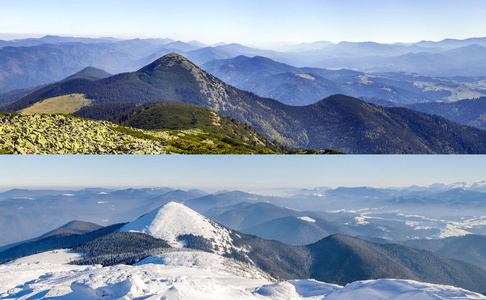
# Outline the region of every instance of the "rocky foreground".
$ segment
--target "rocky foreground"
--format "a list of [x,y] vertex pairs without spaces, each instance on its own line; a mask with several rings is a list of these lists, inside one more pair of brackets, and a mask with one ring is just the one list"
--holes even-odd
[[[235,150],[231,146],[204,138],[205,133],[200,130],[162,131],[153,131],[128,128],[105,121],[100,121],[78,118],[66,115],[43,115],[23,116],[16,114],[0,114],[0,154],[156,154],[179,153],[230,153]],[[196,143],[186,140],[197,135],[200,140]],[[239,149],[238,153],[251,153],[249,149],[247,151]]]
[[83,119],[60,115],[45,115],[21,116],[12,114],[0,117],[0,151],[4,154],[165,154],[167,147],[154,140],[139,138],[111,129],[116,128],[114,124],[108,122]]

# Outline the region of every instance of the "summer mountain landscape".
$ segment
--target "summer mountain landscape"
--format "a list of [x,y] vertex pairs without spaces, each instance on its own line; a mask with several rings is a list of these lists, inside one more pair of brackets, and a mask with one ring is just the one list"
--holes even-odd
[[[154,51],[146,60],[170,52],[135,71],[112,75],[100,69],[84,65],[82,70],[51,84],[46,84],[50,79],[39,79],[37,87],[25,81],[20,90],[9,91],[0,96],[1,109],[7,113],[19,113],[23,115],[62,113],[79,117],[112,122],[116,124],[107,127],[128,126],[134,130],[205,130],[196,126],[187,126],[187,119],[180,124],[155,121],[146,118],[166,118],[177,113],[173,105],[189,104],[211,110],[217,120],[222,115],[231,118],[231,124],[242,124],[255,133],[243,133],[227,127],[228,123],[217,125],[224,133],[212,141],[226,149],[241,145],[247,150],[218,150],[202,143],[206,137],[199,137],[193,144],[168,153],[288,153],[309,153],[332,153],[336,152],[377,154],[410,153],[485,153],[484,113],[483,96],[485,79],[478,72],[478,77],[438,77],[441,72],[419,75],[414,73],[394,72],[392,67],[380,73],[368,73],[346,69],[333,70],[313,67],[296,67],[262,56],[251,57],[246,55],[265,55],[298,64],[297,55],[309,56],[308,52],[338,55],[344,46],[340,44],[323,46],[317,43],[312,50],[280,53],[250,48],[233,44],[206,48],[197,43],[170,42],[166,40],[145,40],[109,41],[101,39],[75,39],[51,36],[35,40],[10,42],[5,42],[4,55],[21,67],[32,65],[19,58],[19,53],[27,53],[37,47],[55,47],[63,50],[67,59],[77,59],[78,55],[64,48],[86,47],[93,51],[93,65],[107,67],[99,51],[108,49],[140,56]],[[360,56],[365,50],[371,54],[387,56],[408,51],[438,52],[438,48],[453,53],[449,48],[481,44],[482,40],[470,39],[448,44],[439,41],[434,46],[370,44],[364,43],[349,43],[347,55]],[[14,149],[9,141],[3,141],[3,153],[84,153],[147,153],[167,153],[151,148],[133,152],[116,152],[119,142],[102,151],[64,149],[48,150],[33,137],[22,137],[22,149]],[[40,59],[53,67],[58,62],[46,60],[37,49],[33,58]],[[117,65],[130,69],[135,63],[142,64],[144,59]],[[27,69],[22,71],[23,76],[39,74]],[[470,63],[480,60],[480,56],[470,55]],[[258,133],[262,135],[255,140],[247,137]],[[53,76],[57,73],[50,69],[44,71]],[[235,56],[227,59],[214,59],[222,56]],[[193,63],[190,58],[202,64],[202,68]],[[106,68],[112,73],[122,69]],[[158,148],[169,146],[163,141]],[[130,119],[135,112],[137,121]],[[171,51],[185,53],[186,57]],[[1,78],[8,83],[9,76]],[[6,121],[5,126],[14,126]]]

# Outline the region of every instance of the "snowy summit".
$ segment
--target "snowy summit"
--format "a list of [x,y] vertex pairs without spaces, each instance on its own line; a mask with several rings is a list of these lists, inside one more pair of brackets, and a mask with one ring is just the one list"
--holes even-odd
[[[212,244],[213,253],[188,249],[170,249],[169,252],[148,257],[133,265],[118,264],[109,266],[95,265],[83,266],[67,264],[83,255],[66,250],[54,250],[21,258],[7,264],[0,265],[0,299],[101,299],[105,300],[126,299],[268,299],[274,300],[303,299],[315,300],[320,299],[411,299],[415,300],[450,299],[486,299],[483,295],[452,286],[423,283],[409,280],[384,279],[353,282],[344,286],[326,283],[311,279],[283,281],[279,282],[253,264],[239,261],[217,254],[230,254],[234,252],[242,256],[249,250],[234,247],[233,240],[240,238],[237,232],[227,229],[179,203],[171,202],[152,211],[119,229],[122,232],[141,232],[166,241],[177,248],[184,247],[185,235],[201,238]],[[312,222],[310,217],[303,217],[305,221]]]
[[146,214],[122,227],[119,232],[141,232],[166,241],[173,247],[181,249],[185,245],[179,241],[178,237],[191,234],[195,236],[199,236],[212,241],[219,246],[226,246],[232,242],[229,230],[205,217],[180,203],[171,202]]

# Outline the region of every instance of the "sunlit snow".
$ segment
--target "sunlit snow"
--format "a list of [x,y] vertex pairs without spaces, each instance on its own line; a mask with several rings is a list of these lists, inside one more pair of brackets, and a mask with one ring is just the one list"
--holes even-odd
[[[233,260],[213,254],[201,252],[174,252],[148,258],[133,266],[121,265],[107,267],[95,266],[74,266],[65,264],[72,254],[66,251],[47,252],[13,263],[0,266],[0,299],[47,299],[70,300],[99,299],[111,300],[118,299],[280,299],[360,299],[364,300],[375,299],[415,299],[419,300],[440,299],[486,299],[482,295],[454,287],[430,284],[407,280],[398,280],[386,279],[355,282],[342,287],[313,280],[292,280],[275,283],[255,268],[246,268]],[[50,263],[37,261],[42,257],[57,256]]]
[[299,217],[299,219],[309,222],[314,223],[316,222],[316,220],[306,216],[302,217]]
[[241,251],[247,251],[247,250],[234,247],[232,241],[229,230],[205,217],[180,203],[172,202],[154,210],[132,222],[128,223],[119,230],[121,232],[141,232],[149,234],[157,238],[167,241],[172,247],[179,248],[185,247],[178,239],[180,235],[191,234],[195,236],[200,236],[210,241],[213,245],[213,249],[218,249],[216,252],[223,254],[231,248]]

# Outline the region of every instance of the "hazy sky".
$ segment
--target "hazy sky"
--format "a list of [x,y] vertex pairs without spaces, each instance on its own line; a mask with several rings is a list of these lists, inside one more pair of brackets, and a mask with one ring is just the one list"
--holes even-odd
[[[134,38],[165,37],[187,41],[195,39],[206,43],[233,42],[256,44],[267,42],[356,41],[405,42],[486,36],[486,0],[232,0],[208,0],[204,1],[186,0],[171,1],[159,0],[84,0],[80,1],[60,0],[1,0],[0,5],[0,38],[24,38],[29,36],[56,35]],[[473,181],[486,180],[486,156],[403,156],[137,156],[1,156],[0,190],[18,187],[116,187],[161,186],[214,189],[246,189],[280,187],[351,186],[405,186],[413,184],[423,185],[436,182]]]
[[477,36],[486,36],[486,19],[483,14],[486,10],[486,1],[482,0],[305,0],[182,0],[175,1],[155,0],[86,0],[78,1],[56,0],[18,0],[14,1],[0,1],[0,38],[11,38],[51,34],[77,36],[112,36],[126,38],[166,37],[187,41],[194,39],[207,43],[226,42],[237,42],[249,44],[256,44],[264,42],[304,42],[322,40],[335,42],[344,41],[411,42],[422,40],[439,40],[450,37],[460,39]]
[[30,188],[55,187],[81,188],[86,187],[150,187],[199,188],[211,191],[225,189],[253,190],[280,187],[295,187],[299,188],[325,186],[329,187],[348,186],[371,186],[378,187],[424,185],[433,183],[474,182],[486,180],[486,156],[480,155],[424,155],[420,156],[397,155],[291,156],[134,156],[127,155],[114,156],[22,156],[1,156],[0,191],[17,187]]

